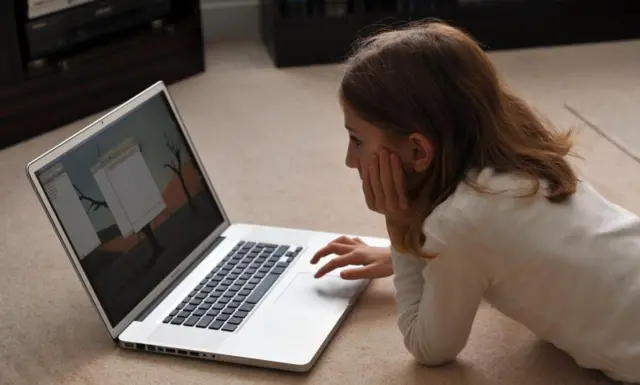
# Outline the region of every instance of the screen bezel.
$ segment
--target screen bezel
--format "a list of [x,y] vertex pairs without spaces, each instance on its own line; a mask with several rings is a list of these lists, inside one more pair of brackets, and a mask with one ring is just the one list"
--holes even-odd
[[[174,283],[175,279],[202,255],[230,225],[228,216],[214,188],[199,156],[164,82],[159,81],[97,120],[29,163],[26,167],[27,176],[39,199],[82,284],[100,315],[112,338],[116,339],[125,329],[129,325],[170,286]],[[198,170],[202,175],[211,194],[224,220],[215,230],[154,288],[116,325],[112,325],[90,282],[83,269],[72,245],[43,189],[36,175],[41,170],[48,167],[69,151],[104,131],[113,123],[129,113],[136,108],[158,95],[163,95],[166,100],[190,151],[193,155]]]

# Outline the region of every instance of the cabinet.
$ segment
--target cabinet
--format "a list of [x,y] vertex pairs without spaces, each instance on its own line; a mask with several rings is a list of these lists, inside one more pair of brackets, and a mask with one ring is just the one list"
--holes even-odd
[[0,149],[117,105],[159,80],[170,84],[205,70],[203,38],[199,0],[187,0],[173,1],[170,15],[160,22],[150,23],[114,34],[93,44],[63,55],[54,55],[38,62],[27,61],[24,27],[26,11],[21,1],[0,1]]

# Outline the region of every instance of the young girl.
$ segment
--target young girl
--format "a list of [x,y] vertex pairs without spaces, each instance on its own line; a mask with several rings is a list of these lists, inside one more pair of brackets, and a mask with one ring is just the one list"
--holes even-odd
[[338,255],[318,270],[317,278],[338,267],[364,265],[343,271],[344,279],[373,278],[394,275],[399,316],[398,324],[407,348],[420,364],[437,365],[452,361],[465,346],[481,299],[531,329],[536,335],[570,354],[584,368],[598,369],[616,380],[640,383],[640,219],[603,198],[587,183],[580,180],[566,159],[572,147],[570,134],[558,134],[545,125],[522,100],[512,94],[499,80],[489,59],[472,39],[459,30],[437,21],[383,33],[364,41],[350,61],[339,91],[350,141],[345,164],[359,171],[368,208],[385,216],[392,251],[372,248],[355,239],[339,238],[313,257],[313,263],[330,254]]

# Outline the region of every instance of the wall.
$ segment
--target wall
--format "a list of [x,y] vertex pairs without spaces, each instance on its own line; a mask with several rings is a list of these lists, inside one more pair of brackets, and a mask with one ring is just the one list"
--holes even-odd
[[259,0],[202,0],[202,15],[204,34],[206,42],[236,41],[247,40],[259,40]]

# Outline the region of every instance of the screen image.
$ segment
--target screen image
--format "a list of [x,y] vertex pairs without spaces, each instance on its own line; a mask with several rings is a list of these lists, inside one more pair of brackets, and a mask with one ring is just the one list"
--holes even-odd
[[113,327],[121,320],[223,222],[223,215],[206,186],[203,176],[190,151],[164,94],[159,94],[36,173],[38,179],[98,298]]

